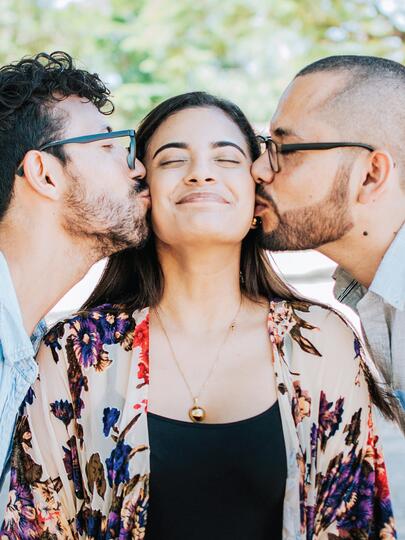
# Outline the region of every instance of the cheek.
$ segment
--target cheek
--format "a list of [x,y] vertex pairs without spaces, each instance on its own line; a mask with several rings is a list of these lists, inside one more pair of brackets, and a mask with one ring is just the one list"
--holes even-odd
[[230,187],[234,194],[235,199],[238,201],[238,206],[239,206],[248,210],[254,208],[255,203],[255,199],[256,185],[249,171],[244,173],[240,178],[235,180],[235,181]]
[[169,227],[172,220],[172,208],[171,210],[173,194],[168,184],[167,179],[159,178],[158,175],[154,175],[148,179],[148,183],[151,197],[151,212],[152,226],[157,236],[161,237],[160,230],[163,234],[165,228]]
[[160,175],[155,173],[146,177],[147,182],[150,190],[151,199],[152,203],[152,211],[154,206],[157,208],[161,208],[163,209],[169,205],[173,198],[173,191],[175,187],[175,183],[166,175]]
[[253,179],[250,175],[250,173],[244,173],[239,179],[235,179],[235,181],[230,187],[236,202],[234,215],[229,217],[234,224],[238,223],[242,228],[247,230],[250,228],[252,219],[254,214],[256,185]]
[[319,167],[307,165],[303,165],[290,172],[286,169],[275,175],[273,182],[269,187],[269,191],[280,210],[294,208],[300,208],[314,204],[322,200],[326,197],[333,182],[333,172],[326,167]]

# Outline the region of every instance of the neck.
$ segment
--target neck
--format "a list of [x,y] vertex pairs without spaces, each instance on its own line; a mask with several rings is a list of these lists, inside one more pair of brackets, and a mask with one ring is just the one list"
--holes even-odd
[[4,230],[0,230],[0,249],[3,253],[7,261],[22,314],[23,322],[26,331],[29,336],[38,323],[70,288],[79,281],[96,261],[86,255],[93,250],[76,245],[61,231],[52,233],[52,227],[41,230],[35,229],[35,234],[23,233],[19,231],[8,230],[6,235]]
[[240,269],[240,245],[211,247],[207,248],[195,247],[178,248],[174,249],[166,245],[158,245],[158,254],[164,275],[165,285],[164,294],[159,307],[171,321],[176,326],[191,332],[197,328],[201,331],[209,331],[214,329],[225,321],[230,322],[241,300],[239,267]]
[[401,213],[396,216],[392,215],[389,223],[387,223],[387,216],[390,213],[384,213],[379,217],[377,212],[373,215],[373,219],[368,221],[360,226],[356,226],[346,236],[335,242],[322,246],[317,250],[333,260],[340,266],[346,270],[354,279],[367,288],[370,286],[381,262],[384,256],[404,222],[405,218],[402,208]]

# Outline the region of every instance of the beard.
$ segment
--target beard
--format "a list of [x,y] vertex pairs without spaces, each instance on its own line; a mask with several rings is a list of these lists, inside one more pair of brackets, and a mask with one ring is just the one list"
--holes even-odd
[[139,194],[146,189],[143,182],[136,181],[135,187],[131,188],[126,199],[121,201],[113,200],[106,194],[92,196],[87,193],[83,184],[77,176],[70,175],[70,186],[65,196],[64,201],[65,210],[62,223],[64,230],[73,237],[90,243],[92,250],[92,256],[96,256],[100,259],[122,250],[132,247],[141,248],[148,238],[150,230],[149,219],[145,212],[144,203],[139,199]]
[[258,242],[262,248],[273,251],[289,251],[315,249],[325,244],[336,241],[346,234],[353,226],[349,210],[349,182],[351,167],[342,166],[337,173],[330,191],[323,200],[315,204],[305,207],[280,213],[272,197],[266,193],[262,184],[258,186],[257,193],[261,198],[267,201],[274,214],[274,227],[270,232],[266,232],[262,229],[258,229]]

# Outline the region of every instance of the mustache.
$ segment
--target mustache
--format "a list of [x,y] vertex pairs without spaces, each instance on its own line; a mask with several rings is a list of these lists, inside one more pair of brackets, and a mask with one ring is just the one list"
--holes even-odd
[[260,197],[270,203],[271,206],[275,209],[277,208],[273,199],[265,190],[264,186],[261,184],[259,184],[256,189],[256,195]]
[[148,189],[148,185],[145,180],[141,179],[135,179],[135,181],[134,190],[136,194],[139,194],[147,190]]

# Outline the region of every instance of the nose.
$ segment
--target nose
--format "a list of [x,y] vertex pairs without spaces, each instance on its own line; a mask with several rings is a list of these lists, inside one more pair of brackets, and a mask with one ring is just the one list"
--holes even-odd
[[130,175],[132,179],[141,180],[145,179],[146,175],[146,171],[145,167],[142,162],[138,159],[136,159],[135,162],[135,167],[134,169],[130,169]]
[[203,185],[207,183],[215,183],[216,179],[212,176],[212,172],[209,167],[208,164],[202,161],[197,162],[192,162],[189,170],[184,178],[184,182],[188,184],[199,184]]
[[274,173],[270,165],[268,157],[266,152],[258,157],[253,163],[251,169],[251,173],[254,180],[257,184],[264,184],[262,183],[268,184],[272,182],[274,178]]

